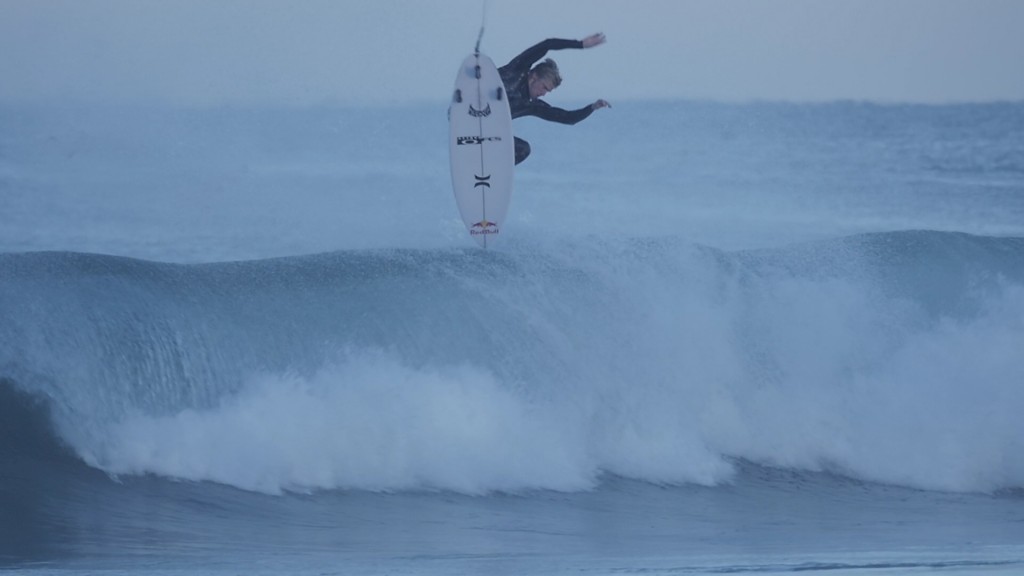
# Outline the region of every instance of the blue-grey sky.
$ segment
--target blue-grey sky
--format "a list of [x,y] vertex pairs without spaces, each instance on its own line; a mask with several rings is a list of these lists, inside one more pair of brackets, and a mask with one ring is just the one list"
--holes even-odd
[[[1024,78],[1020,62],[1024,52],[1024,0],[487,0],[486,31],[482,47],[500,65],[529,45],[546,37],[580,38],[597,30],[607,33],[608,43],[591,50],[554,52],[566,81],[550,100],[659,98],[816,101],[837,99],[926,102],[1024,100]],[[483,12],[484,0],[0,0],[0,102],[44,101],[159,102],[193,105],[247,104],[396,103],[407,101],[446,101],[460,60],[473,48]]]

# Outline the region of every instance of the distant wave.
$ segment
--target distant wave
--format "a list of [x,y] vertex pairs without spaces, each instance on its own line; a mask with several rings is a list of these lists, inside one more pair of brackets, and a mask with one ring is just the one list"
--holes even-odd
[[30,459],[39,445],[57,457],[69,448],[85,463],[113,474],[148,474],[217,482],[269,493],[322,489],[500,491],[590,489],[608,474],[661,483],[720,484],[734,477],[737,460],[936,490],[991,491],[1024,487],[1024,388],[1024,239],[917,231],[855,236],[770,250],[725,252],[662,238],[496,253],[473,250],[343,252],[257,261],[178,265],[75,252],[0,254],[0,392],[3,396],[4,454]]

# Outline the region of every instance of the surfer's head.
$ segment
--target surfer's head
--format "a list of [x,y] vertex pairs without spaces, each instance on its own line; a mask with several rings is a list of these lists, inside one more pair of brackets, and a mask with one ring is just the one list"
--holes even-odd
[[548,58],[543,61],[532,68],[528,76],[529,91],[531,98],[538,98],[543,96],[555,89],[561,84],[562,80],[557,65],[554,60]]

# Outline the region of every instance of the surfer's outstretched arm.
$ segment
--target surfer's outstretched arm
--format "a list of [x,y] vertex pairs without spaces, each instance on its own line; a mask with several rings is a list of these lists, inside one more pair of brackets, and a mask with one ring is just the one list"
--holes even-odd
[[532,65],[541,59],[551,50],[574,49],[580,49],[584,48],[583,42],[579,40],[549,38],[538,43],[525,50],[501,68],[522,71],[528,71]]
[[567,49],[584,49],[593,47],[604,43],[607,39],[603,33],[594,33],[581,40],[550,38],[542,41],[527,49],[512,60],[502,68],[521,69],[528,70],[531,66],[545,56],[549,51]]

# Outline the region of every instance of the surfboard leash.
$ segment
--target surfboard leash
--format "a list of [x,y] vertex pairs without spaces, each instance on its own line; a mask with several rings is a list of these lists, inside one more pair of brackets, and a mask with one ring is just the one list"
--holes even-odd
[[485,28],[487,9],[488,0],[484,0],[482,8],[481,26],[475,46],[474,51],[475,56],[480,54],[480,46],[484,32]]

